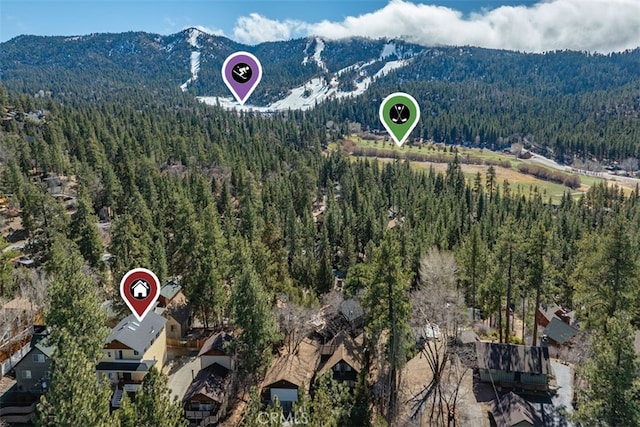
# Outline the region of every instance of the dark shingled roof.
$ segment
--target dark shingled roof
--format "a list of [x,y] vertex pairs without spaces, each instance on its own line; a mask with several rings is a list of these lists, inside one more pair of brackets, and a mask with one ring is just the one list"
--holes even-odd
[[227,353],[225,346],[226,343],[232,341],[232,335],[225,331],[221,331],[213,335],[206,340],[201,349],[198,355],[198,357],[212,350],[218,350]]
[[133,314],[120,321],[107,338],[105,342],[107,344],[113,341],[117,341],[136,351],[142,356],[150,345],[151,341],[155,341],[157,334],[162,331],[167,320],[163,317],[153,312],[149,312],[140,323]]
[[548,348],[544,347],[535,347],[498,343],[480,342],[476,342],[476,348],[478,368],[483,369],[490,369],[511,372],[531,373],[547,375],[551,374],[551,368],[549,358]]
[[492,414],[495,422],[498,427],[510,427],[515,426],[529,425],[537,427],[545,426],[543,421],[535,407],[530,403],[520,396],[512,392],[509,392],[501,397],[499,401],[494,400],[493,405]]
[[579,330],[568,324],[564,322],[560,319],[554,316],[542,333],[552,340],[559,344],[563,344],[578,334]]
[[230,382],[231,377],[228,369],[216,363],[215,363],[201,370],[194,379],[188,388],[183,398],[183,404],[188,401],[194,396],[199,394],[205,396],[214,401],[221,402],[223,399]]

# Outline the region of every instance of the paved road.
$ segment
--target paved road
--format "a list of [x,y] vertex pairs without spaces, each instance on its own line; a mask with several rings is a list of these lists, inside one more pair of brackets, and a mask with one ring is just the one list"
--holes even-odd
[[175,396],[181,401],[192,380],[198,373],[200,369],[200,364],[198,359],[194,356],[190,357],[186,356],[182,356],[172,362],[169,375],[168,385],[172,392],[172,397]]

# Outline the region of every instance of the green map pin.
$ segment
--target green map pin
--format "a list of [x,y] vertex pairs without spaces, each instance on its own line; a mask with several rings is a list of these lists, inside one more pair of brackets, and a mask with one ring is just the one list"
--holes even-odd
[[417,101],[410,95],[400,92],[389,94],[382,102],[379,111],[379,116],[380,120],[395,142],[398,147],[402,146],[408,136],[418,123],[420,116],[420,110]]

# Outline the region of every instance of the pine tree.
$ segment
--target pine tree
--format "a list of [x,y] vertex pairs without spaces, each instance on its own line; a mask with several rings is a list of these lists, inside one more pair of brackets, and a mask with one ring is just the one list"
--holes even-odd
[[73,244],[65,239],[61,238],[54,242],[51,251],[52,255],[47,267],[53,279],[48,288],[50,304],[45,316],[46,325],[53,327],[50,339],[52,343],[57,344],[65,334],[72,335],[78,346],[90,360],[96,360],[101,355],[104,342],[108,332],[105,326],[106,317],[100,306],[101,299],[98,293],[98,287],[87,273],[83,260],[78,251]]
[[104,268],[104,264],[101,260],[104,249],[96,226],[97,218],[93,213],[91,204],[85,191],[79,188],[77,200],[78,204],[76,213],[73,215],[70,226],[70,236],[78,245],[80,252],[88,263],[94,268]]
[[370,267],[373,273],[363,298],[363,305],[367,313],[366,328],[368,337],[374,337],[371,346],[377,347],[378,342],[384,331],[388,331],[388,337],[385,341],[389,371],[386,377],[385,389],[388,397],[385,412],[388,423],[393,424],[398,412],[399,407],[398,382],[400,373],[405,364],[410,341],[409,336],[409,322],[411,314],[411,305],[408,294],[409,284],[409,277],[402,268],[402,260],[399,254],[398,244],[393,233],[388,231],[379,247],[374,250],[371,256]]
[[37,408],[37,418],[35,422],[37,426],[86,426],[105,427],[115,425],[110,416],[110,403],[111,391],[108,381],[97,382],[94,360],[87,357],[86,351],[78,340],[70,335],[69,331],[63,329],[58,334],[56,349],[53,355],[53,367],[51,377],[51,383],[46,394],[42,396]]
[[637,398],[640,387],[639,363],[634,348],[634,329],[631,325],[629,316],[625,312],[620,312],[614,317],[607,319],[605,328],[596,334],[593,341],[592,358],[588,358],[581,370],[587,387],[577,387],[578,401],[575,419],[584,425],[594,425],[611,427],[640,425],[640,403]]
[[584,308],[582,312],[588,326],[595,327],[606,325],[606,319],[613,316],[620,310],[631,312],[634,322],[638,322],[638,295],[640,295],[640,284],[637,251],[633,248],[630,237],[628,221],[618,216],[610,220],[601,233],[586,235],[580,243],[580,257],[573,278],[576,283],[576,301]]
[[136,415],[136,426],[143,427],[186,427],[189,423],[183,416],[183,411],[181,406],[177,399],[172,399],[170,390],[167,385],[167,377],[152,366],[147,374],[144,378],[141,389],[136,394],[134,406]]
[[348,388],[345,383],[340,383],[333,379],[333,373],[329,371],[316,380],[313,397],[310,405],[311,409],[309,415],[308,426],[340,427],[348,424],[348,417],[351,411],[352,399]]
[[233,319],[234,323],[241,331],[234,343],[234,347],[238,357],[240,370],[245,377],[251,377],[259,373],[264,367],[268,361],[266,349],[276,338],[277,325],[269,303],[270,299],[259,281],[245,247],[241,249],[240,260],[242,266],[237,282],[233,284],[232,295]]
[[261,401],[259,392],[257,387],[253,386],[250,390],[249,395],[249,401],[245,407],[241,424],[240,423],[241,427],[259,427],[266,424],[265,421],[264,416],[261,410]]
[[316,276],[316,287],[318,295],[320,295],[329,292],[333,287],[333,269],[331,263],[331,250],[326,226],[323,226],[322,235],[320,242],[319,255],[318,259],[320,261]]
[[129,397],[128,392],[124,392],[121,399],[120,406],[119,410],[114,413],[117,422],[115,423],[121,427],[138,427],[136,409],[133,402]]

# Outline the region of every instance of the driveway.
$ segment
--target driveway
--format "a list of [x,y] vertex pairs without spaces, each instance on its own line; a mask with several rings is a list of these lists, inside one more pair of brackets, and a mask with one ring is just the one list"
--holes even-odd
[[197,356],[181,356],[174,359],[170,364],[165,367],[165,371],[168,376],[168,385],[171,391],[172,397],[175,396],[181,401],[186,391],[194,378],[200,370],[200,364]]
[[555,410],[551,415],[553,416],[553,426],[562,426],[573,427],[573,424],[568,420],[566,415],[571,414],[573,410],[572,404],[573,394],[573,389],[572,385],[573,381],[573,370],[571,367],[556,361],[550,361],[555,374],[557,386],[557,393],[552,399],[553,406]]

